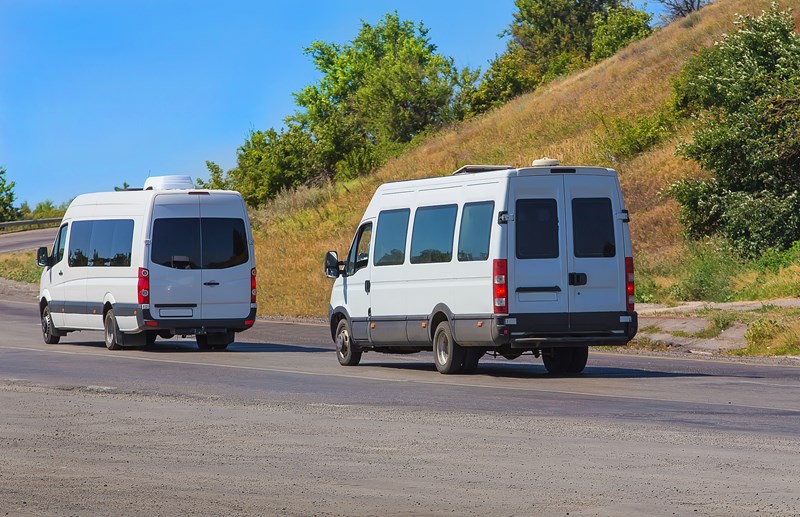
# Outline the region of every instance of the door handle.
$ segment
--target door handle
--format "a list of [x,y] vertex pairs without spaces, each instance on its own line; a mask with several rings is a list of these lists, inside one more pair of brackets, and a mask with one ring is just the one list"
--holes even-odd
[[569,273],[569,285],[579,286],[586,285],[588,280],[586,273]]
[[205,282],[204,285],[209,286],[216,286],[220,285],[220,283],[216,281],[208,281],[210,282]]
[[370,280],[366,280],[364,284],[365,292],[368,293],[370,292],[371,285]]
[[63,276],[63,271],[59,271],[58,274],[59,276]]

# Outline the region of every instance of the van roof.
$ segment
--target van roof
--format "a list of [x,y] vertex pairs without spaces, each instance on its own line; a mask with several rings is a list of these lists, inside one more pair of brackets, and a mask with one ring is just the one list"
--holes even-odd
[[[154,197],[197,195],[234,195],[241,199],[241,193],[231,190],[171,189],[169,190],[128,190],[109,192],[88,193],[77,196],[70,204],[63,218],[79,217],[86,216],[89,212],[85,211],[90,207],[103,206],[116,206],[114,210],[120,215],[129,215],[144,214],[148,211]],[[92,215],[100,215],[92,211]]]

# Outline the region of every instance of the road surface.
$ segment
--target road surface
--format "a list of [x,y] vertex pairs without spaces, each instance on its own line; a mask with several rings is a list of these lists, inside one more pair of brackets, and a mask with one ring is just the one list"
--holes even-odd
[[51,247],[59,228],[46,228],[42,229],[14,232],[0,233],[0,253],[6,253],[29,250],[44,246]]
[[339,367],[325,325],[260,321],[225,352],[198,352],[190,338],[159,342],[150,350],[106,351],[100,333],[73,333],[56,346],[41,342],[35,305],[25,299],[0,299],[0,401],[0,514],[131,514],[442,515],[800,515],[800,367],[795,362],[714,360],[592,351],[585,374],[576,378],[548,377],[540,361],[527,356],[512,362],[484,357],[475,376],[442,376],[434,370],[431,353],[393,357],[368,352],[359,367]]

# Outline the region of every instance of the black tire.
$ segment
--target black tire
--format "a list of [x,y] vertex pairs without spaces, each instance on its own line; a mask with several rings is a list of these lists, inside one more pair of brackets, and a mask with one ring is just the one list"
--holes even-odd
[[121,343],[122,341],[120,332],[112,309],[105,314],[104,325],[105,345],[110,350],[119,350],[122,348]]
[[200,350],[205,351],[223,350],[227,349],[227,346],[234,341],[235,333],[233,332],[219,332],[221,333],[201,334],[196,334],[196,342]]
[[154,345],[158,334],[156,331],[148,331],[146,332],[145,343],[145,347],[150,347]]
[[551,349],[549,353],[543,353],[542,357],[545,367],[550,374],[559,375],[580,374],[584,369],[588,359],[588,346],[575,346],[573,347],[563,347]]
[[352,336],[349,324],[346,318],[342,318],[337,325],[335,337],[336,351],[338,361],[341,366],[357,366],[361,359],[363,353],[359,348],[352,340]]
[[212,349],[208,342],[208,335],[206,334],[200,335],[202,334],[198,334],[194,337],[196,337],[196,341],[198,348],[202,351],[208,351],[212,350]]
[[46,344],[57,344],[60,340],[60,336],[56,334],[56,330],[53,323],[49,308],[50,307],[46,305],[42,312],[41,318],[43,339]]
[[465,355],[465,349],[456,343],[453,339],[449,323],[443,320],[437,327],[434,333],[433,345],[434,359],[435,365],[438,371],[443,374],[455,374],[459,373],[463,370]]
[[462,373],[468,374],[472,374],[476,372],[478,367],[479,360],[485,353],[484,349],[480,348],[470,347],[465,347],[465,354],[463,364],[463,368]]

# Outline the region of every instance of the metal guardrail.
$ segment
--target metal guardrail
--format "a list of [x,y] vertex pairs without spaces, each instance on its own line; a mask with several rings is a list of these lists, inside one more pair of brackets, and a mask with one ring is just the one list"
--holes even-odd
[[4,222],[0,222],[0,231],[3,231],[11,229],[21,229],[42,228],[58,226],[62,220],[62,218],[48,218],[44,219],[39,219]]

